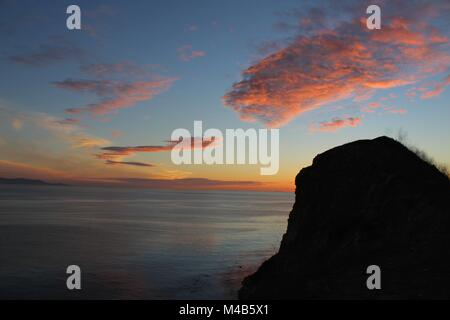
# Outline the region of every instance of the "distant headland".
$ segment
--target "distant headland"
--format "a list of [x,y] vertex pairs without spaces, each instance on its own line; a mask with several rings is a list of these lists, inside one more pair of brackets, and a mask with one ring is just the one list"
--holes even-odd
[[53,183],[47,182],[40,180],[29,179],[21,178],[0,178],[0,185],[20,185],[41,186],[67,186],[66,184],[58,183]]

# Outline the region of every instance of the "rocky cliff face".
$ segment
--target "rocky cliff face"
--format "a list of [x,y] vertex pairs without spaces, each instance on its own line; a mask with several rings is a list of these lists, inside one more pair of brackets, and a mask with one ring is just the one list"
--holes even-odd
[[[279,252],[261,265],[258,271],[245,279],[238,296],[242,299],[327,299],[331,298],[348,299],[380,298],[385,299],[408,298],[450,298],[450,183],[448,178],[433,166],[425,162],[401,144],[387,137],[382,137],[372,140],[362,140],[337,147],[315,157],[311,166],[301,170],[296,179],[296,200],[289,217],[287,231],[283,237]],[[381,269],[381,290],[368,290],[366,284],[367,277],[366,268],[370,265],[378,265]]]

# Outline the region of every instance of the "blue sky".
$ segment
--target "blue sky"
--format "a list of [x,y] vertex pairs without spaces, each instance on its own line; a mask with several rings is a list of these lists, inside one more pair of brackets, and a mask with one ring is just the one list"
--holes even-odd
[[[0,1],[0,32],[3,44],[0,55],[0,138],[0,175],[18,175],[69,181],[90,181],[120,177],[136,177],[150,179],[171,179],[202,178],[214,180],[244,180],[261,182],[267,190],[292,188],[294,176],[300,168],[309,164],[317,153],[352,140],[387,135],[396,136],[399,130],[406,132],[411,143],[426,151],[439,162],[450,164],[448,120],[450,116],[448,105],[450,94],[445,88],[449,70],[448,23],[445,18],[449,5],[438,0],[427,6],[413,0],[404,10],[400,2],[381,2],[383,27],[378,36],[363,29],[355,21],[365,17],[365,3],[349,1],[338,4],[330,2],[264,1],[76,1],[82,12],[82,30],[70,31],[65,27],[66,7],[74,3],[63,1]],[[106,165],[96,157],[104,146],[162,145],[176,127],[192,130],[193,120],[202,120],[206,128],[249,128],[280,127],[281,167],[278,176],[260,177],[258,166],[186,166],[178,167],[170,163],[170,153],[139,153],[122,160],[156,164],[151,168]],[[144,97],[106,114],[99,115],[82,109],[105,99],[98,91],[110,90],[111,82],[134,84],[141,90],[142,82],[158,85],[157,92],[144,92]],[[353,41],[343,49],[348,58],[329,45],[340,41],[341,45]],[[340,75],[352,67],[354,71],[345,83]],[[400,51],[399,60],[386,49]],[[93,73],[100,67],[107,69],[103,75]],[[321,61],[308,51],[313,47]],[[66,111],[71,108],[82,110],[74,114]],[[232,84],[241,84],[245,90],[238,90]],[[320,75],[311,69],[320,67]],[[306,81],[312,76],[317,77],[313,82]],[[351,54],[361,55],[362,62]]]

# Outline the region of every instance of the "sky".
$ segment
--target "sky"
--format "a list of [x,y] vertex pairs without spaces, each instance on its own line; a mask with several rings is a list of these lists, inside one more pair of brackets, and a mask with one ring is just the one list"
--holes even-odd
[[[438,163],[450,166],[450,111],[448,103],[450,95],[449,1],[277,1],[273,0],[219,1],[26,1],[0,0],[0,177],[37,179],[81,185],[182,189],[215,189],[277,191],[293,191],[295,176],[300,169],[311,164],[314,156],[335,146],[359,139],[370,139],[382,135],[405,136],[408,143],[424,151]],[[175,165],[171,160],[171,133],[178,128],[185,128],[192,132],[195,120],[202,120],[204,129],[280,129],[280,168],[276,175],[261,176],[259,164],[211,165]],[[366,7],[376,3],[381,9],[381,30],[368,30]],[[81,8],[81,30],[68,30],[66,8],[73,3]]]

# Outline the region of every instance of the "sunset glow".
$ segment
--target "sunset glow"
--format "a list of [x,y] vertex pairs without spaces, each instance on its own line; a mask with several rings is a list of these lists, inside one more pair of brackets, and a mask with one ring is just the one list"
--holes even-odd
[[[201,1],[201,10],[187,2],[158,1],[133,3],[117,2],[106,5],[93,1],[78,1],[83,13],[82,30],[68,30],[64,24],[66,2],[50,3],[27,2],[27,14],[13,1],[1,1],[0,6],[0,33],[2,37],[2,56],[0,63],[0,177],[39,179],[66,184],[140,188],[293,191],[295,175],[301,168],[310,164],[315,156],[333,146],[357,139],[373,138],[382,135],[397,136],[398,132],[406,132],[410,143],[422,149],[439,163],[450,165],[448,118],[450,93],[449,5],[448,1],[412,2],[407,7],[396,1],[383,1],[382,28],[370,31],[366,27],[366,2],[351,2],[337,14],[329,2],[263,1],[242,2],[217,2]],[[222,130],[238,128],[280,128],[280,169],[275,176],[260,176],[259,165],[175,165],[169,157],[175,142],[169,139],[176,128],[191,128],[195,120],[203,121],[206,127]],[[171,13],[172,5],[178,8]]]

